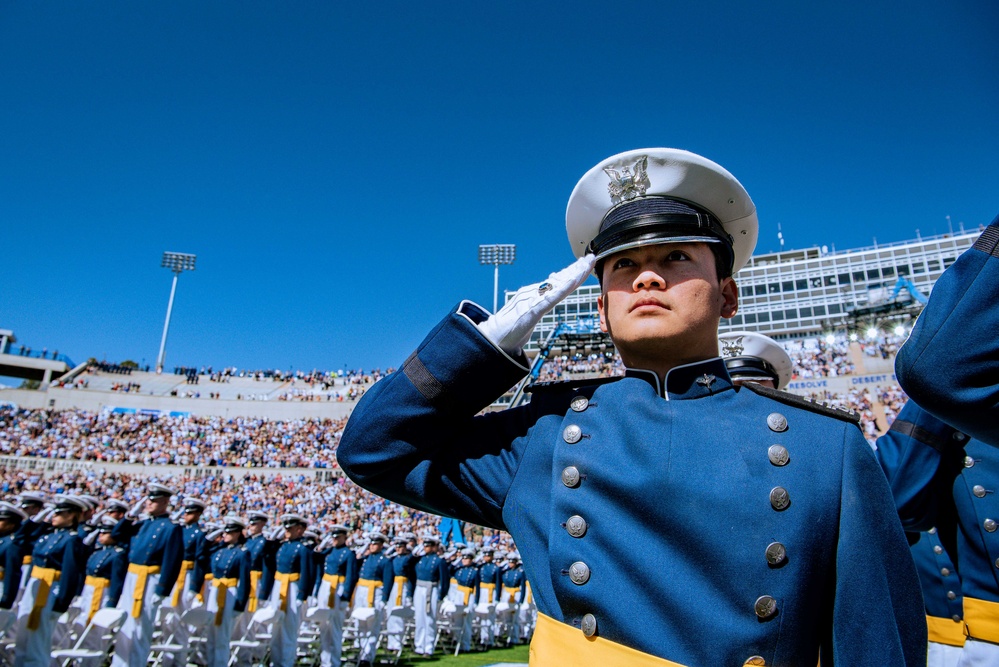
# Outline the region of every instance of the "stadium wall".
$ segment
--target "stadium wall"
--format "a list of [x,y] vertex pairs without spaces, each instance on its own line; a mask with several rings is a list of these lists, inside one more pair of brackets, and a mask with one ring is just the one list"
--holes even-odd
[[136,475],[155,476],[161,478],[171,477],[180,475],[196,477],[228,475],[234,478],[241,479],[250,475],[265,476],[279,475],[291,477],[306,477],[326,481],[341,477],[343,472],[338,468],[283,468],[261,467],[199,466],[162,465],[150,466],[142,464],[133,464],[34,457],[0,456],[0,469],[14,470],[34,472],[43,476],[74,472],[101,471],[111,473],[122,473]]

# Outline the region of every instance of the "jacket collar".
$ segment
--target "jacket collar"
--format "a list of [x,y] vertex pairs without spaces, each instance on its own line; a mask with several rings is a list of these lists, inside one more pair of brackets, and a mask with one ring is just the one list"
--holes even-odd
[[659,396],[669,400],[683,400],[701,398],[713,395],[732,388],[732,382],[723,360],[719,357],[675,367],[668,372],[665,379],[665,387],[661,384],[657,374],[651,370],[627,368],[625,373],[626,377],[642,379],[651,385]]

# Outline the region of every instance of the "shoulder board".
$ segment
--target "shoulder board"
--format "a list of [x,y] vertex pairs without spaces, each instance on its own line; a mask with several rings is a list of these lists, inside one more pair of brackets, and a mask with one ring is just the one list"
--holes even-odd
[[569,391],[581,388],[597,386],[621,380],[623,376],[612,376],[610,377],[567,380],[547,382],[537,382],[526,387],[524,391],[530,393],[537,393],[553,391]]
[[860,427],[860,415],[855,412],[842,410],[823,403],[812,401],[800,396],[776,389],[767,388],[755,383],[746,383],[742,385],[742,389],[748,389],[757,394],[791,406],[803,409],[847,422]]

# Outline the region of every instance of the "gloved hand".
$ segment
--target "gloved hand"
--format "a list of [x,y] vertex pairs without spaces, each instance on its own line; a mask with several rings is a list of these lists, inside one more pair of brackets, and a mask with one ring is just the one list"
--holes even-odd
[[270,541],[279,540],[283,538],[284,531],[283,527],[278,527],[273,528],[269,531],[265,531],[264,535],[266,539]]
[[333,541],[333,535],[328,535],[316,546],[315,551],[319,552],[322,551],[331,545]]
[[583,283],[592,271],[596,261],[595,255],[587,254],[563,270],[551,274],[546,281],[521,288],[499,311],[477,325],[482,334],[496,346],[510,355],[519,355],[537,324],[545,314]]
[[94,530],[87,535],[87,536],[83,538],[83,543],[87,546],[92,546],[101,532],[97,530]]
[[219,538],[223,534],[224,530],[223,528],[218,528],[206,535],[206,541],[212,542]]
[[136,519],[141,514],[146,502],[145,497],[133,505],[126,515],[126,518],[132,519]]
[[39,512],[30,519],[36,523],[44,523],[48,521],[50,517],[54,514],[54,507],[50,507]]
[[154,609],[159,608],[163,603],[164,597],[154,593],[151,598],[151,604]]
[[107,509],[103,509],[98,512],[94,514],[88,522],[91,525],[96,526],[100,525],[102,517],[107,513]]

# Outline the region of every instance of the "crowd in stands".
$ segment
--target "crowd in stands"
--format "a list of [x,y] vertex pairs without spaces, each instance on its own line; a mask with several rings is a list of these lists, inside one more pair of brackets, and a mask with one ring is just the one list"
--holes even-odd
[[18,409],[0,406],[0,455],[35,456],[50,458],[151,465],[197,465],[206,466],[330,468],[335,466],[335,451],[347,419],[303,419],[288,421],[271,421],[259,418],[204,416],[165,416],[140,414],[97,413],[80,410],[50,411]]

